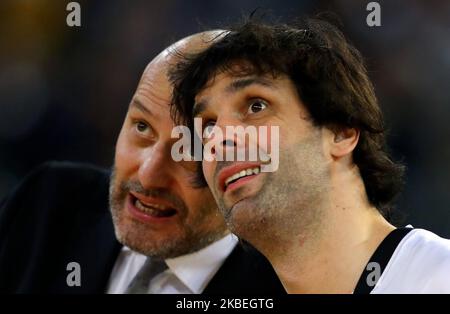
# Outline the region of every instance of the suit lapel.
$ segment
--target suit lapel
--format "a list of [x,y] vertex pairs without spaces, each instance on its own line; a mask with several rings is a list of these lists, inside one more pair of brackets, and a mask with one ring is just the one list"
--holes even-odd
[[115,238],[114,231],[110,218],[110,214],[100,217],[91,217],[92,221],[96,226],[88,229],[80,235],[77,241],[73,243],[72,249],[69,250],[61,264],[67,267],[68,263],[75,262],[80,265],[81,273],[81,286],[69,286],[66,281],[67,277],[71,271],[63,269],[65,276],[56,276],[57,282],[55,282],[55,291],[63,293],[104,293],[106,289],[112,269],[122,246]]

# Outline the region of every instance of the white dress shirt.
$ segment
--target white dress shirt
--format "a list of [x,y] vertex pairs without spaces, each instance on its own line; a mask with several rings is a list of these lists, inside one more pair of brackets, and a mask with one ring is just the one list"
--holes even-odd
[[387,293],[402,294],[406,293],[411,294],[450,293],[450,240],[444,239],[429,231],[422,229],[414,229],[407,234],[398,245],[380,278],[371,293],[374,294],[385,294]]
[[[235,247],[238,241],[237,237],[233,234],[229,234],[221,239],[196,252],[178,257],[164,260],[169,268],[152,279],[149,285],[148,293],[155,294],[201,294],[209,282],[219,269],[225,260]],[[132,250],[124,245],[117,259],[109,280],[108,288],[106,292],[112,294],[117,294],[124,293],[131,281],[143,265],[147,257]]]

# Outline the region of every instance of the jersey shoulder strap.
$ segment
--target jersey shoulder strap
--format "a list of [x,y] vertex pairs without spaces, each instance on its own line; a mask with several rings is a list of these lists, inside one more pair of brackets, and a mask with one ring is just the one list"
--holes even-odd
[[[395,250],[401,241],[413,228],[407,227],[402,228],[398,228],[390,232],[377,248],[367,264],[366,265],[359,279],[353,294],[368,294],[372,291],[375,286],[377,281],[381,276],[385,269]],[[379,267],[377,276],[376,280],[373,280],[374,267]]]

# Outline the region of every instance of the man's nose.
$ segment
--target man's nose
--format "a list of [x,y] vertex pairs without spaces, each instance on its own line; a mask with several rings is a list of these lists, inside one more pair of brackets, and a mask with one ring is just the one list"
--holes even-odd
[[245,144],[243,140],[236,131],[236,127],[246,127],[237,119],[228,118],[226,119],[217,120],[216,127],[220,129],[220,133],[221,137],[217,138],[215,144],[219,146],[218,149],[223,150],[223,153],[227,156],[235,155],[237,148],[241,148]]
[[170,183],[171,178],[170,169],[172,160],[169,151],[165,146],[156,144],[155,146],[149,148],[142,152],[138,174],[139,179],[144,188],[163,188],[167,187]]

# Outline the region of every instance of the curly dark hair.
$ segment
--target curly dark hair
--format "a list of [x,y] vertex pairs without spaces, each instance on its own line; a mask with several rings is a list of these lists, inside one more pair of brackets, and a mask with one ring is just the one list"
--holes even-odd
[[[180,61],[169,70],[168,75],[174,87],[171,112],[175,121],[192,126],[192,112],[195,97],[217,73],[227,72],[236,75],[287,75],[295,85],[301,100],[317,126],[325,126],[333,129],[340,128],[357,128],[360,132],[359,142],[353,152],[353,160],[358,167],[366,188],[368,199],[385,217],[389,219],[394,199],[403,186],[404,165],[393,162],[387,151],[383,117],[362,57],[358,50],[347,41],[341,31],[332,23],[321,18],[307,18],[292,24],[270,24],[250,19],[224,33],[221,37],[213,40],[208,48],[200,53],[180,55]],[[238,73],[236,73],[236,65],[241,65]]]

